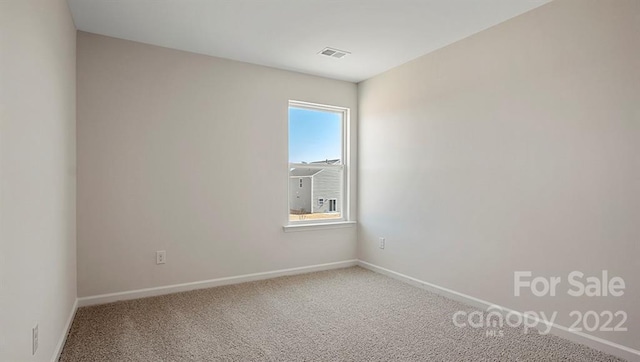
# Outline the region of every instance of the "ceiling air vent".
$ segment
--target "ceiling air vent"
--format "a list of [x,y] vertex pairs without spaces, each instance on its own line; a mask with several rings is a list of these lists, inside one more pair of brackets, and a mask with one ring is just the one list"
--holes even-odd
[[340,59],[351,53],[349,52],[336,49],[327,47],[318,53],[320,55],[336,58]]

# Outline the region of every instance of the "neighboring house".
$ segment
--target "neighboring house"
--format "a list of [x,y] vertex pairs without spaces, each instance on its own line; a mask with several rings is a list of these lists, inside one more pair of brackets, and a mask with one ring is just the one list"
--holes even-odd
[[[329,168],[325,169],[295,168],[290,171],[290,181],[289,185],[290,201],[290,213],[295,214],[322,213],[340,213],[341,201],[340,203],[341,181],[341,170]],[[323,161],[312,162],[312,164],[335,164],[340,160],[329,160]]]

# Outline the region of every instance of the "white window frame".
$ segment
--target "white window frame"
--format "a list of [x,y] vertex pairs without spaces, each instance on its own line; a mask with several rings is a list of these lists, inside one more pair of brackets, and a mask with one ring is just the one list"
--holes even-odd
[[[339,164],[318,164],[296,163],[288,163],[287,174],[287,180],[291,178],[289,175],[291,168],[330,169],[342,169],[341,176],[340,204],[341,218],[309,220],[290,220],[290,200],[291,190],[288,190],[286,204],[286,218],[287,222],[284,228],[285,231],[297,231],[298,227],[311,226],[321,226],[340,227],[340,224],[353,224],[349,220],[349,200],[350,192],[349,188],[350,172],[349,162],[350,154],[350,108],[313,103],[300,101],[290,100],[287,108],[296,108],[336,113],[340,114],[342,118],[341,136],[342,140],[342,153]],[[289,135],[287,126],[287,146],[289,143]],[[288,189],[292,186],[287,181]],[[290,156],[287,151],[287,158]]]

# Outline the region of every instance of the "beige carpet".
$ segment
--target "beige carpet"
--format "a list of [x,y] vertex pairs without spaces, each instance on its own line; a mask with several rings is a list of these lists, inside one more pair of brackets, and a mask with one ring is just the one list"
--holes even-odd
[[83,308],[78,310],[61,357],[63,361],[390,361],[620,361],[613,357],[551,335],[523,334],[521,330],[504,327],[504,337],[485,337],[485,329],[459,328],[452,323],[452,314],[459,310],[474,311],[472,308],[426,291],[358,267],[295,276]]

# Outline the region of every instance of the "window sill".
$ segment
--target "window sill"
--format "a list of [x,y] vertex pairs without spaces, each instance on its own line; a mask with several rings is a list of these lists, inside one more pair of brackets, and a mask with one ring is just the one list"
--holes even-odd
[[290,232],[309,231],[330,229],[343,228],[348,228],[353,227],[358,223],[355,221],[340,221],[338,222],[319,223],[309,224],[299,224],[289,225],[283,226],[284,232]]

